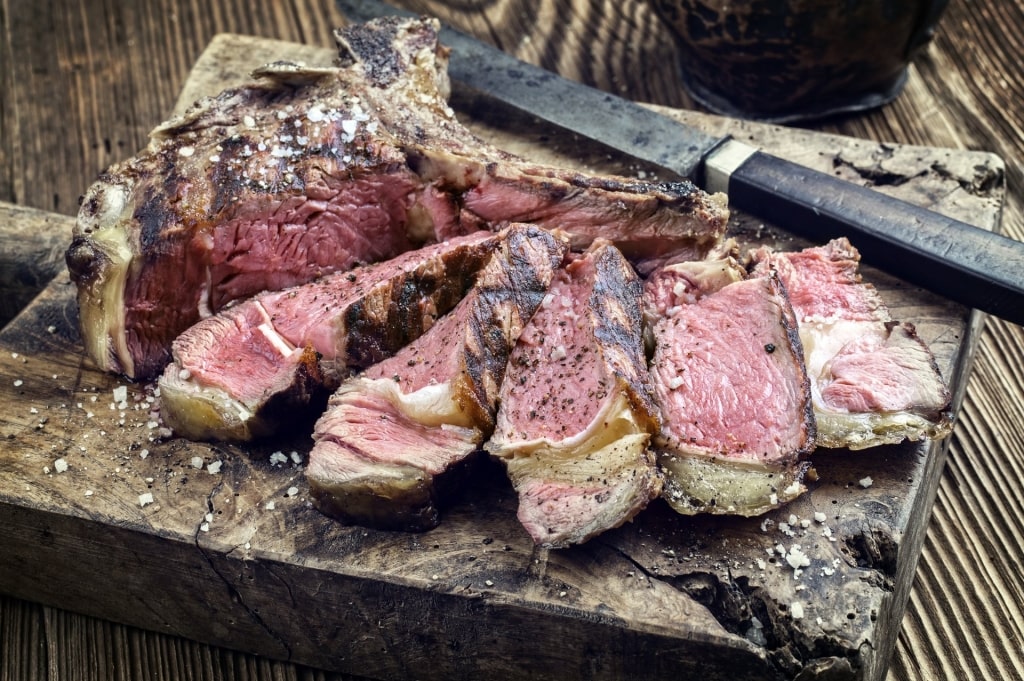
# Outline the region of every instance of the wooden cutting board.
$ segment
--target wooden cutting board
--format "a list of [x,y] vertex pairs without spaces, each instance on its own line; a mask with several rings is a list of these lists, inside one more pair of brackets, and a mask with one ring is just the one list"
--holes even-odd
[[[98,372],[83,356],[72,287],[63,273],[0,334],[0,537],[0,589],[9,594],[141,627],[331,670],[387,679],[573,678],[602,679],[882,679],[895,642],[945,455],[944,442],[913,443],[857,452],[819,451],[812,458],[819,477],[805,497],[761,518],[683,518],[658,501],[630,524],[568,551],[537,550],[515,519],[515,497],[498,468],[481,470],[432,532],[408,534],[341,526],[312,509],[301,469],[310,445],[307,431],[251,447],[193,443],[166,436],[154,416],[154,388]],[[997,229],[1004,193],[1002,161],[990,154],[887,145],[675,111],[665,112],[712,132],[725,132],[784,156],[991,229]],[[978,320],[961,307],[865,266],[896,318],[912,322],[930,345],[960,404]],[[281,58],[327,63],[332,55],[318,49],[239,36],[217,36],[195,66],[178,107],[242,79],[255,65]],[[640,173],[573,138],[490,112],[489,127],[473,120],[473,129],[500,146],[530,157],[600,171]],[[744,242],[799,248],[806,244],[750,216],[736,215],[731,230]],[[0,205],[0,220],[17,222],[25,232],[58,226],[70,235],[70,219]],[[798,545],[812,562],[798,574],[778,553]],[[453,104],[469,120],[481,103],[458,93]]]

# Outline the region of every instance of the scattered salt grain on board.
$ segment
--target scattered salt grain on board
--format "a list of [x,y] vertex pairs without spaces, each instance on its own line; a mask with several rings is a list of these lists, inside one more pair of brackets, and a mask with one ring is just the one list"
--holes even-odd
[[872,478],[869,476],[862,478],[859,482],[860,486],[866,489],[872,486],[873,482]]
[[139,495],[138,499],[140,507],[144,507],[150,504],[154,503],[154,498],[152,493],[147,492]]
[[68,470],[68,465],[67,461],[63,458],[58,458],[54,463],[54,468],[57,473],[62,473]]
[[222,465],[222,461],[218,460],[210,463],[207,467],[208,472],[211,474],[217,474],[220,472]]

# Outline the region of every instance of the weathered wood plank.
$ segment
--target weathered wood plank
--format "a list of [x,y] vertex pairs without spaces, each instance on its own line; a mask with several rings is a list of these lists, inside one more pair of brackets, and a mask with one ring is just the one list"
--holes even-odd
[[[537,552],[514,521],[514,498],[499,475],[486,476],[448,514],[441,528],[421,536],[342,528],[309,508],[298,467],[272,467],[267,457],[276,447],[302,455],[309,447],[304,437],[245,450],[157,437],[144,386],[129,386],[128,409],[110,408],[117,378],[96,373],[81,356],[69,283],[62,276],[0,336],[0,367],[21,384],[0,386],[0,403],[12,405],[0,421],[10,467],[0,474],[0,511],[5,544],[15,546],[12,564],[41,569],[0,571],[6,590],[28,598],[250,652],[373,676],[476,677],[483,672],[608,678],[673,676],[717,658],[724,679],[795,673],[812,657],[820,671],[855,666],[859,678],[880,678],[895,636],[944,454],[943,444],[889,447],[847,458],[838,453],[815,457],[821,481],[809,496],[775,515],[763,529],[759,520],[683,519],[656,505],[633,524],[571,551]],[[885,190],[994,227],[1002,204],[1001,163],[989,154],[888,146],[688,114],[691,122],[733,133],[807,164],[848,174],[853,179],[910,174]],[[966,310],[868,269],[897,316],[915,322],[954,385],[961,386],[971,350]],[[183,101],[243,73],[238,55],[261,62],[290,47],[235,37],[214,40],[184,91]],[[510,129],[476,127],[499,144],[544,160],[608,163],[574,143],[554,146],[543,132],[509,120]],[[803,541],[817,568],[798,581],[783,564],[767,562],[767,547]],[[738,216],[733,229],[742,238],[800,244],[748,217]],[[835,543],[814,523],[791,538],[777,528],[793,514],[805,520],[825,508]],[[746,638],[754,613],[771,634],[766,648]],[[807,618],[794,620],[787,610],[794,601],[806,603]],[[128,579],[122,584],[103,579],[111,564]],[[216,474],[193,466],[193,458],[222,465]],[[876,482],[866,490],[856,484],[869,474]],[[149,493],[155,503],[140,506],[139,495]],[[57,458],[70,467],[55,473]]]
[[4,216],[0,222],[0,329],[20,311],[59,273],[64,270],[64,254],[71,237],[72,220],[64,216],[34,210],[0,202],[0,212]]

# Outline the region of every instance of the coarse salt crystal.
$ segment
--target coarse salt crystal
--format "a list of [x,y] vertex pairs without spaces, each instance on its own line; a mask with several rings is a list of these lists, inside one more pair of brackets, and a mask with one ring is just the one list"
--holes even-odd
[[265,509],[268,510],[274,510],[275,506],[275,502],[273,501],[267,501],[265,505]]
[[802,619],[804,616],[804,608],[802,602],[793,602],[790,607],[791,615],[793,619]]
[[200,469],[204,466],[204,461],[202,457],[198,456],[191,457],[191,464],[193,468]]
[[299,490],[296,486],[291,486],[293,487],[289,487],[286,493],[286,497],[291,497],[297,495]]
[[91,490],[87,490],[84,492],[84,496],[89,497],[90,497],[93,495],[93,491]]
[[149,454],[149,450],[147,449],[142,449],[139,453],[140,458],[143,459],[147,458]]
[[870,476],[866,476],[859,481],[860,486],[864,488],[868,488],[872,486],[873,482],[872,478]]
[[20,379],[16,379],[13,383],[14,387],[19,387],[23,385],[23,381]]
[[323,121],[325,116],[322,110],[318,107],[314,106],[308,111],[306,116],[309,121],[315,123]]
[[551,351],[550,358],[554,361],[558,361],[566,357],[566,350],[564,345],[558,345]]
[[280,451],[275,451],[270,456],[270,463],[273,465],[279,465],[287,462],[288,458]]
[[54,463],[54,468],[57,473],[62,473],[68,470],[68,465],[67,461],[63,458],[58,458]]
[[248,127],[254,127],[256,123],[254,117],[250,115],[245,115],[243,118],[243,124]]
[[195,151],[194,147],[190,146],[184,146],[179,149],[179,155],[186,157],[191,157]]
[[814,512],[814,520],[819,523],[824,523],[827,518],[826,514],[822,512]]
[[786,556],[786,560],[789,565],[795,569],[810,566],[810,559],[802,550],[801,545],[794,545],[790,550]]
[[147,492],[139,495],[138,499],[140,507],[144,507],[150,504],[154,503],[154,498],[152,493]]
[[290,454],[291,460],[296,464],[302,464],[302,458],[297,451],[292,451]]
[[203,532],[208,532],[210,528],[209,523],[205,522],[201,524],[199,529]]

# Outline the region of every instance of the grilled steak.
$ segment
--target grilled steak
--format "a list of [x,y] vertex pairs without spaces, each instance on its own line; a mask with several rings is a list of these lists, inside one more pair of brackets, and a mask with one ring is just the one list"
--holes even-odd
[[422,531],[438,523],[439,479],[473,453],[493,428],[498,393],[512,346],[541,301],[565,253],[565,244],[545,230],[527,226],[513,226],[477,279],[477,283],[451,313],[440,319],[430,330],[390,358],[369,368],[363,375],[345,381],[329,401],[328,409],[314,427],[314,442],[306,472],[315,506],[325,513],[351,523]]
[[503,237],[492,232],[479,232],[407,253],[388,261],[326,276],[314,282],[277,292],[266,292],[198,322],[172,343],[173,360],[160,379],[162,418],[178,435],[194,439],[246,440],[273,433],[281,420],[292,421],[322,393],[325,399],[351,370],[363,369],[386,358],[423,333],[460,300]]
[[650,369],[663,426],[653,441],[665,478],[662,496],[677,511],[684,514],[706,513],[756,515],[792,499],[805,490],[802,480],[808,465],[800,459],[813,448],[815,427],[810,404],[810,391],[792,309],[777,275],[746,279],[744,269],[733,259],[674,265],[654,273],[647,281],[645,293],[655,347]]
[[918,336],[912,323],[894,321],[875,287],[863,282],[858,271],[860,255],[847,239],[843,238],[795,253],[774,252],[764,247],[752,253],[755,273],[775,267],[785,283],[796,312],[812,389],[813,405],[818,427],[817,445],[858,449],[910,439],[945,437],[951,430],[950,405],[951,397],[930,350]]
[[642,343],[641,282],[620,252],[607,241],[599,241],[557,274],[553,286],[515,345],[502,386],[496,428],[485,449],[502,460],[519,496],[518,518],[538,545],[557,548],[580,543],[633,517],[659,492],[661,483],[653,457],[646,446],[658,425]]
[[256,71],[257,82],[199,102],[183,117],[156,128],[147,149],[105,172],[85,195],[66,260],[77,289],[85,348],[100,368],[140,379],[157,375],[170,358],[170,341],[202,317],[237,299],[306,282],[323,274],[393,257],[420,244],[515,220],[565,228],[579,246],[603,233],[638,255],[690,248],[698,254],[714,244],[725,228],[727,213],[723,196],[708,196],[687,182],[654,184],[624,178],[587,176],[569,170],[539,167],[488,146],[459,125],[447,103],[446,51],[437,44],[437,21],[385,19],[337,31],[340,59],[338,67],[312,68],[278,62]]

